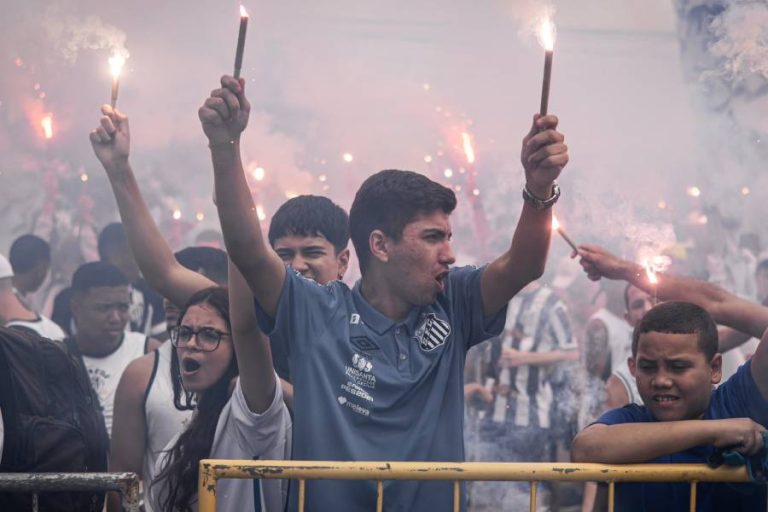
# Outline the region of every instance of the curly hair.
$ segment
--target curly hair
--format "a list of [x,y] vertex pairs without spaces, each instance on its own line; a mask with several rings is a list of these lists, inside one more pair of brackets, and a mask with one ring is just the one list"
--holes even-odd
[[[198,489],[198,466],[200,460],[209,457],[219,417],[230,396],[230,381],[240,374],[234,354],[226,372],[213,386],[195,396],[184,390],[181,381],[178,359],[174,349],[172,360],[172,376],[174,384],[174,405],[181,410],[197,409],[189,425],[169,451],[162,469],[152,483],[153,487],[164,480],[168,491],[160,496],[162,510],[188,512],[192,512]],[[231,329],[227,289],[220,287],[213,287],[198,292],[191,297],[183,308],[179,317],[179,326],[188,309],[194,305],[205,304],[215,308]]]

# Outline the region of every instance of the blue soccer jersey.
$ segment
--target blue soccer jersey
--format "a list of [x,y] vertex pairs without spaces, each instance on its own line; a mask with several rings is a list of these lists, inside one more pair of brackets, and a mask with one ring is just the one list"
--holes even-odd
[[[379,313],[360,294],[360,281],[352,290],[339,280],[322,286],[288,269],[274,320],[256,307],[262,329],[277,343],[287,346],[295,393],[293,458],[299,460],[320,460],[463,461],[463,375],[466,352],[473,345],[500,333],[504,326],[506,307],[490,318],[484,318],[480,288],[481,269],[465,267],[451,270],[445,282],[445,290],[432,305],[412,308],[405,320],[396,322]],[[326,481],[307,481],[307,511],[376,510],[376,482]],[[384,483],[384,501],[386,510],[447,510],[452,508],[453,492],[451,482],[411,482],[389,481]],[[293,485],[289,509],[296,508],[296,489]]]

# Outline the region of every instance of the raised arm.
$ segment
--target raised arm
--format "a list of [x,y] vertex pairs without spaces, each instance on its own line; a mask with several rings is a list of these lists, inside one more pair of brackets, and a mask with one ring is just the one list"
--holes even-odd
[[191,295],[200,290],[215,285],[211,280],[179,264],[161,234],[142,197],[129,161],[130,137],[129,122],[126,115],[104,104],[99,126],[91,132],[90,138],[95,154],[105,169],[115,196],[124,228],[132,251],[141,271],[148,283],[162,295],[179,306],[183,305]]
[[765,428],[748,418],[735,419],[672,421],[608,425],[596,423],[583,430],[574,438],[571,455],[573,462],[587,462],[611,464],[627,464],[648,462],[662,456],[678,452],[701,445],[713,445],[717,448],[731,448],[748,455],[754,455],[763,448],[762,434]]
[[584,245],[579,248],[581,264],[590,279],[597,280],[603,277],[610,279],[627,281],[650,294],[655,294],[658,299],[666,301],[681,301],[695,304],[708,311],[715,321],[756,337],[761,337],[768,325],[768,308],[741,298],[730,293],[718,286],[698,279],[665,273],[657,273],[658,281],[656,285],[650,283],[642,266],[633,262],[618,258],[601,247],[592,245]]
[[[509,250],[487,266],[483,273],[481,283],[484,313],[489,316],[497,312],[518,292],[526,285],[543,274],[551,236],[551,208],[538,210],[525,201]],[[540,117],[536,115],[530,131],[523,140],[521,158],[526,178],[526,189],[537,198],[544,200],[551,198],[553,194],[553,184],[568,161],[568,154],[563,135],[556,131],[558,120],[556,116]]]
[[269,245],[263,234],[249,187],[244,175],[240,152],[240,137],[248,122],[250,105],[244,93],[244,80],[237,80],[228,75],[221,78],[221,87],[214,90],[199,111],[199,117],[205,134],[209,141],[213,166],[216,202],[226,247],[230,257],[242,274],[261,308],[270,316],[274,317],[285,277],[286,270],[282,261]]
[[273,367],[269,340],[258,327],[253,306],[253,298],[247,284],[235,265],[230,260],[228,273],[230,313],[232,336],[238,364],[240,370],[240,382],[246,402],[251,411],[258,414],[262,413],[268,409],[274,397],[277,379]]

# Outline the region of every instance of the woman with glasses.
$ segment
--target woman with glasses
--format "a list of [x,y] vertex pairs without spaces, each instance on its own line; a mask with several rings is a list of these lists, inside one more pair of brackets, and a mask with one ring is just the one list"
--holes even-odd
[[[175,511],[196,511],[199,460],[206,458],[235,459],[285,459],[290,457],[291,422],[276,375],[272,367],[269,342],[256,328],[250,306],[250,293],[237,270],[230,265],[230,293],[219,287],[205,289],[193,295],[182,310],[178,324],[171,332],[171,339],[176,351],[178,363],[173,370],[180,379],[185,393],[194,395],[196,407],[192,420],[184,432],[171,442],[158,462],[150,493],[154,510]],[[287,494],[287,481],[223,479],[217,485],[217,511],[283,511]],[[238,363],[249,371],[239,375]]]
[[[171,362],[174,392],[174,406],[179,409],[194,408],[193,416],[185,430],[171,440],[145,481],[152,481],[149,491],[151,510],[191,512],[197,509],[198,472],[199,460],[206,458],[237,459],[285,459],[290,457],[291,421],[272,363],[269,341],[258,329],[253,304],[253,297],[245,281],[233,265],[229,265],[229,294],[206,277],[184,267],[176,261],[141,196],[128,160],[130,135],[126,116],[105,106],[99,126],[90,136],[96,154],[106,171],[112,185],[131,248],[147,281],[174,304],[182,306],[178,324],[170,333],[175,355]],[[283,511],[287,492],[287,482],[278,480],[261,481],[224,479],[217,486],[217,511]],[[249,369],[240,376],[237,366]]]

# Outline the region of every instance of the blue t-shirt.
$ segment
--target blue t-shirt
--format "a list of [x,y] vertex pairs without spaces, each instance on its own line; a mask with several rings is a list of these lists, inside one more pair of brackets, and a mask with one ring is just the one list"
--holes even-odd
[[[761,394],[752,376],[751,362],[747,362],[727,381],[712,392],[709,407],[702,419],[750,418],[768,428],[768,401]],[[616,485],[616,510],[659,512],[689,510],[690,485],[686,483],[626,483]],[[736,511],[766,511],[766,484],[712,484],[698,483],[697,512]],[[608,425],[657,421],[645,406],[632,404],[606,412],[595,422]],[[684,463],[695,464],[706,463],[708,458],[714,451],[714,447],[708,445],[696,447],[649,461],[649,463]]]
[[[297,460],[382,461],[463,461],[463,375],[466,352],[473,345],[500,333],[505,323],[506,307],[489,319],[484,319],[480,287],[481,268],[465,267],[451,270],[445,282],[445,290],[432,305],[413,308],[403,321],[395,322],[374,309],[361,295],[359,281],[352,290],[338,280],[322,286],[288,269],[274,320],[270,319],[256,304],[260,325],[273,341],[287,346],[292,379],[295,389],[293,458]],[[375,510],[376,496],[375,481],[307,481],[307,511]],[[383,485],[385,510],[452,510],[453,494],[451,482],[423,482],[387,481]],[[293,485],[288,509],[296,509],[297,488]]]

